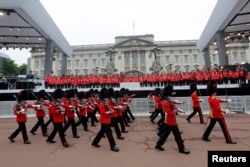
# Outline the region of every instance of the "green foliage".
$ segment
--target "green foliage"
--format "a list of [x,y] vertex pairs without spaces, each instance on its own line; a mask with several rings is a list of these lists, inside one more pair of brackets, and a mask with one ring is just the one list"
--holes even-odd
[[20,65],[18,69],[18,73],[21,75],[26,75],[27,71],[27,64],[24,64]]
[[18,75],[22,74],[25,75],[26,73],[27,65],[25,64],[23,64],[20,66],[17,65],[14,60],[9,59],[5,58],[6,59],[3,59],[2,67],[2,71],[3,75],[7,75],[5,76],[12,75]]

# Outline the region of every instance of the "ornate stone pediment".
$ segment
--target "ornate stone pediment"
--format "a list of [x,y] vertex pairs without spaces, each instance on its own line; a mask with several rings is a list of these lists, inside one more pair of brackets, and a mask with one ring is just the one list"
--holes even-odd
[[121,47],[136,46],[149,46],[153,45],[153,42],[142,39],[136,38],[131,38],[127,40],[126,40],[116,44],[116,45],[113,46],[116,47]]

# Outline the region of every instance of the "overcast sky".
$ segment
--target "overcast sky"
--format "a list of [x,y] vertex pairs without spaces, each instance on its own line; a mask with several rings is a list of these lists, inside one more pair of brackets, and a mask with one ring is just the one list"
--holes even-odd
[[[199,39],[200,36],[218,0],[40,0],[42,4],[68,41],[72,45],[95,44],[99,44],[114,43],[115,36],[138,35],[153,34],[156,41],[183,40],[188,40]],[[21,50],[23,52],[17,51],[3,51],[7,54],[9,54],[10,58],[15,60],[17,64],[27,63],[27,57],[30,57],[29,52]]]

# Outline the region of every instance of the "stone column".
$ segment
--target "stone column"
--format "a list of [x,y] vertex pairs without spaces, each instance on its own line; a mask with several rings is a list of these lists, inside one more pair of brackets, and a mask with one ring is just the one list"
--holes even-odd
[[52,57],[53,53],[52,55],[53,47],[53,41],[51,40],[46,39],[46,42],[45,55],[44,71],[44,77],[49,74],[51,74],[52,70]]
[[211,69],[211,61],[210,52],[209,48],[205,48],[204,50],[204,54],[205,68],[207,69]]
[[67,75],[67,56],[64,52],[62,55],[62,60],[61,65],[62,63],[61,70],[61,75]]
[[226,52],[226,48],[225,44],[226,46],[225,40],[225,36],[223,31],[220,31],[216,33],[217,44],[218,48],[219,61],[219,65],[221,66],[228,65],[228,56]]

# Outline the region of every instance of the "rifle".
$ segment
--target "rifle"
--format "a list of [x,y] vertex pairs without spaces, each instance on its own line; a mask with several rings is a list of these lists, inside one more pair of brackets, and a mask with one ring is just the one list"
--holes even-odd
[[46,93],[45,97],[49,99],[50,99],[50,101],[55,103],[56,107],[59,111],[60,114],[65,114],[65,110],[61,103],[58,101],[48,93],[46,91]]
[[14,94],[13,96],[16,100],[17,104],[17,108],[21,109],[19,110],[19,114],[26,114],[25,105],[23,103],[19,102],[19,101],[16,95]]

